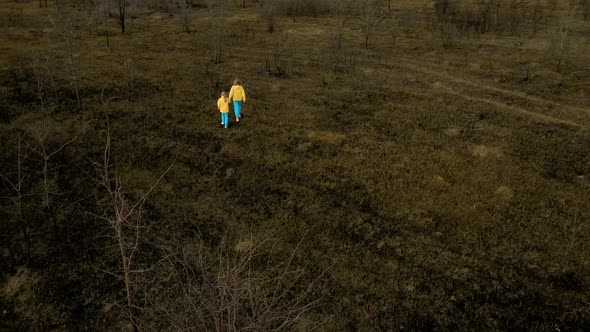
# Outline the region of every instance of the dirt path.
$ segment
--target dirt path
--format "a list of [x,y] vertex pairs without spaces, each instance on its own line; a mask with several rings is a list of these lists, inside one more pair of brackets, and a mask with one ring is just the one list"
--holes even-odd
[[[530,95],[519,91],[513,91],[500,88],[473,81],[453,75],[442,68],[435,69],[433,64],[408,58],[400,57],[394,65],[399,67],[430,76],[441,82],[451,83],[455,86],[452,87],[447,84],[441,84],[444,90],[454,95],[460,96],[466,99],[485,103],[509,110],[544,121],[565,124],[587,128],[588,126],[577,122],[528,110],[503,103],[496,98],[484,98],[478,96],[484,95],[485,91],[492,92],[509,97],[515,97],[540,106],[545,107],[551,106],[560,110],[569,112],[578,117],[588,117],[590,120],[590,109],[586,109],[568,105],[564,105],[557,102]],[[483,92],[476,97],[462,90],[474,88]]]
[[[566,105],[550,100],[545,99],[518,91],[504,89],[476,82],[452,75],[446,69],[440,70],[443,68],[436,68],[433,64],[423,61],[403,57],[404,64],[410,69],[437,76],[447,79],[454,82],[492,91],[503,94],[524,99],[534,103],[550,105],[563,109],[580,112],[590,115],[590,109],[582,108],[574,106]],[[431,67],[431,69],[424,68],[426,67]]]
[[586,126],[567,120],[565,120],[534,112],[530,111],[514,106],[506,104],[496,99],[483,98],[471,96],[467,94],[459,92],[454,90],[450,87],[441,83],[439,86],[448,93],[458,96],[471,101],[479,102],[488,104],[497,107],[497,108],[506,110],[532,118],[541,121],[560,124],[564,124],[581,128],[585,128]]

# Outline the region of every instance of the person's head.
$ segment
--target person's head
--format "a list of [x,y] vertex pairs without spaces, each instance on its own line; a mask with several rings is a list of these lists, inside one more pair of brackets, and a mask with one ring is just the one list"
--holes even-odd
[[236,85],[242,85],[241,80],[237,78],[235,79],[233,84]]
[[221,97],[227,97],[227,92],[226,91],[222,91],[221,93]]

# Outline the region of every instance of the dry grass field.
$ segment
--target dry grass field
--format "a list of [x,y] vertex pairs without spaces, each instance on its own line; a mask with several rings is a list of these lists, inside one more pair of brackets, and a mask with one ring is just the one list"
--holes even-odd
[[[437,14],[437,1],[393,0],[365,46],[361,10],[365,1],[353,1],[340,13],[316,2],[317,12],[276,13],[271,34],[261,1],[230,2],[218,21],[222,27],[216,36],[205,0],[190,7],[157,0],[129,4],[125,34],[121,32],[116,18],[106,15],[101,1],[48,1],[4,0],[0,5],[0,180],[0,330],[285,330],[308,331],[489,330],[582,331],[590,328],[590,18],[584,20],[585,1],[529,1],[522,7],[509,7],[518,1],[500,1],[502,15],[531,18],[507,29],[497,24],[481,34]],[[242,79],[249,99],[238,125],[230,113],[230,129],[220,128],[216,100],[237,76]],[[476,0],[453,7],[459,14],[478,9]],[[333,42],[340,31],[340,49]],[[216,42],[224,49],[217,55]]]

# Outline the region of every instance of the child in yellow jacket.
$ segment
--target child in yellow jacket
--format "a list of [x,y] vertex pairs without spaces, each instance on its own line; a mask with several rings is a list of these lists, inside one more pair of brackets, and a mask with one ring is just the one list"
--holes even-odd
[[241,115],[241,111],[242,103],[246,103],[246,94],[241,82],[239,79],[235,79],[234,83],[231,89],[230,88],[229,98],[233,100],[234,112],[236,118],[236,122],[239,122]]
[[225,128],[228,128],[229,122],[229,106],[230,100],[227,96],[227,92],[223,91],[220,98],[219,98],[217,102],[217,106],[221,114],[221,124],[225,126]]

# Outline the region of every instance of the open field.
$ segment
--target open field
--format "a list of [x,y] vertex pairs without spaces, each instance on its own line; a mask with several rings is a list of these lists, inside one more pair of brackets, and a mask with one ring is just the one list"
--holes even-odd
[[[425,330],[589,330],[590,322],[590,19],[584,20],[582,6],[570,16],[570,1],[540,1],[539,24],[483,33],[455,31],[443,38],[431,1],[395,0],[365,46],[358,0],[342,11],[341,48],[333,44],[339,15],[323,7],[314,15],[277,14],[272,34],[256,1],[230,3],[223,14],[221,39],[216,39],[207,7],[172,6],[165,0],[130,6],[125,33],[121,33],[116,18],[106,16],[100,1],[61,4],[6,0],[0,4],[0,143],[0,250],[0,330],[120,330],[135,327],[141,330],[324,330],[328,331]],[[215,101],[237,76],[243,80],[248,97],[242,122],[221,129]],[[568,29],[560,71],[551,45],[561,25]],[[223,53],[215,54],[215,43],[222,43]],[[188,16],[191,33],[182,31]],[[130,218],[117,219],[117,210]]]

